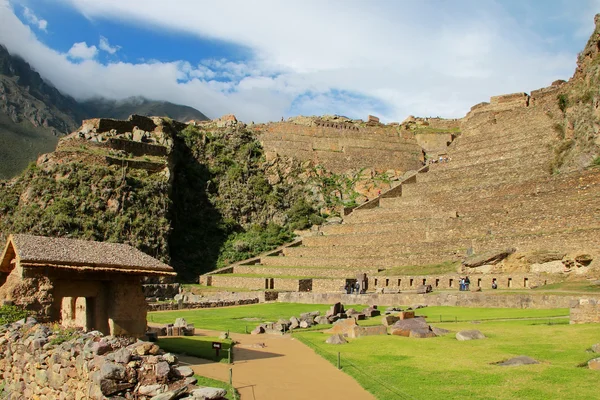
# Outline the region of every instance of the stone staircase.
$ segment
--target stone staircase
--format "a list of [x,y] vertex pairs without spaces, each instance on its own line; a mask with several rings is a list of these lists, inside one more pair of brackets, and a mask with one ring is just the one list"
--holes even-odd
[[[456,272],[439,275],[384,276],[384,270],[409,266],[458,262],[469,254],[513,246],[519,251],[554,250],[565,252],[584,250],[600,258],[600,174],[600,168],[594,168],[569,174],[552,175],[548,168],[553,157],[552,144],[555,139],[554,119],[547,115],[561,113],[553,102],[545,102],[541,107],[520,106],[516,109],[488,112],[479,110],[476,115],[465,118],[462,135],[453,142],[448,151],[449,161],[430,165],[403,184],[345,216],[342,224],[322,226],[317,236],[305,237],[298,246],[284,248],[275,254],[260,257],[259,264],[234,270],[268,276],[299,275],[313,279],[313,290],[337,290],[360,273],[368,273],[370,288],[393,288],[405,290],[423,282],[433,282],[440,288],[456,288],[459,276]],[[499,287],[523,288],[529,285],[546,283],[553,278],[543,274],[496,276]],[[484,288],[491,286],[492,276],[478,277],[477,284]],[[328,284],[314,282],[328,280]]]

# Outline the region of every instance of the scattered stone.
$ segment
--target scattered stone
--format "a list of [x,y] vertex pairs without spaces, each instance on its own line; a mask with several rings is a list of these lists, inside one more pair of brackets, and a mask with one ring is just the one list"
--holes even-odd
[[415,318],[415,312],[413,311],[403,311],[398,314],[399,319],[402,320]]
[[344,312],[344,308],[342,304],[338,302],[331,306],[331,308],[326,312],[326,316],[329,317],[339,314]]
[[465,331],[461,331],[456,334],[456,339],[460,341],[462,341],[483,339],[487,338],[478,330],[463,330]]
[[253,330],[251,332],[252,335],[262,334],[266,332],[265,331],[264,327],[259,325]]
[[517,250],[514,248],[508,248],[501,250],[494,250],[483,253],[478,255],[474,255],[466,258],[462,263],[464,266],[472,268],[488,264],[492,265],[496,264],[515,252]]
[[149,396],[155,396],[161,393],[166,387],[166,385],[160,384],[155,384],[151,385],[144,385],[139,387],[138,389],[138,393],[142,395]]
[[518,366],[522,365],[539,364],[539,362],[534,359],[527,356],[519,356],[507,360],[495,363],[493,364],[500,366]]
[[429,326],[424,318],[413,318],[398,321],[392,325],[390,332],[393,335],[409,337],[412,330],[429,329]]
[[409,337],[414,338],[428,338],[435,337],[436,335],[431,329],[429,326],[425,328],[419,328],[411,329],[409,335]]
[[150,399],[153,400],[172,400],[177,399],[181,395],[186,392],[187,388],[185,387],[181,387],[181,388],[163,393],[155,396]]
[[431,329],[436,336],[443,336],[450,333],[450,330],[445,329],[431,326]]
[[324,333],[331,334],[340,334],[347,335],[351,329],[357,325],[356,319],[350,318],[348,319],[344,319],[336,321],[330,329],[324,331]]
[[595,358],[593,359],[588,361],[588,368],[592,370],[600,370],[600,358]]
[[299,327],[300,321],[294,316],[293,315],[290,319],[290,324],[289,328],[291,329],[295,329]]
[[390,326],[400,320],[401,319],[397,316],[391,315],[386,315],[382,317],[382,324],[385,326]]
[[376,326],[365,326],[367,327],[359,326],[355,326],[350,329],[347,334],[349,338],[357,338],[367,336],[383,335],[387,335],[387,327],[382,325]]
[[182,377],[190,377],[194,375],[194,371],[190,367],[186,366],[179,366],[181,367],[176,367],[175,370],[178,375]]
[[591,346],[591,348],[592,352],[596,353],[600,353],[600,343],[597,343]]
[[376,306],[372,306],[363,310],[362,313],[367,317],[372,317],[379,316],[381,315],[381,311],[376,308]]
[[330,336],[326,341],[327,344],[332,344],[336,345],[341,344],[345,344],[348,342],[347,341],[343,336],[339,334],[337,334]]
[[203,399],[212,400],[221,399],[227,395],[227,391],[221,388],[205,387],[201,387],[203,388],[196,389],[192,391],[192,396]]

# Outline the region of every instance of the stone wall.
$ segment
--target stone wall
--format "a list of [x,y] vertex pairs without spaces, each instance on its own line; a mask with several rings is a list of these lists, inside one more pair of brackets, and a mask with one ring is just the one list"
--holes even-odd
[[[332,304],[338,302],[345,304],[362,304],[396,306],[400,305],[407,306],[418,304],[432,306],[484,307],[489,308],[532,308],[536,309],[569,308],[572,301],[580,301],[578,296],[549,295],[524,293],[520,294],[508,294],[494,293],[489,291],[483,292],[458,292],[452,293],[441,293],[417,294],[413,293],[352,295],[340,293],[305,293],[291,292],[279,293],[278,302],[317,304]],[[600,301],[600,296],[590,297]]]
[[455,274],[433,275],[372,276],[369,276],[369,289],[381,289],[416,290],[417,287],[423,284],[431,285],[435,289],[459,289],[459,281],[461,277],[469,276],[471,289],[492,289],[492,282],[496,282],[498,289],[526,289],[556,282],[563,278],[555,274],[537,274],[533,273],[527,274],[520,273],[506,274],[493,274],[495,273],[483,274],[479,273],[473,274],[466,273],[461,275]]
[[167,156],[168,150],[165,146],[139,142],[131,140],[127,140],[116,138],[109,138],[107,142],[106,141],[106,146],[116,150],[120,150],[132,155],[137,156],[142,156],[146,155],[162,157]]
[[590,297],[577,299],[572,301],[570,307],[570,324],[593,323],[600,323],[600,298],[591,298]]
[[[185,367],[178,367],[176,357],[170,354],[164,354],[156,344],[123,337],[103,337],[101,333],[96,331],[85,333],[79,331],[69,332],[55,331],[45,325],[38,324],[33,318],[0,327],[0,380],[4,381],[6,398],[10,400],[25,399],[54,400],[66,400],[120,398],[147,400],[163,392],[164,398],[173,398],[183,396],[198,388],[194,386],[193,371]],[[179,396],[174,392],[180,390]]]
[[283,156],[292,157],[301,161],[310,161],[324,166],[327,170],[337,173],[341,173],[349,170],[366,167],[384,171],[389,170],[405,171],[418,169],[423,163],[422,151],[411,133],[400,133],[396,127],[388,126],[359,127],[355,125],[342,122],[317,121],[310,124],[298,124],[291,122],[282,122],[256,126],[256,130],[265,152],[273,152]]

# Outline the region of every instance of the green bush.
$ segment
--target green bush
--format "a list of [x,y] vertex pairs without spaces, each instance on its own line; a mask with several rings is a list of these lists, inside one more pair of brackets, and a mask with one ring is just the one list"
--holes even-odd
[[559,94],[557,97],[559,109],[564,113],[566,110],[568,106],[568,96],[565,94]]
[[593,162],[593,165],[598,166],[600,166],[600,156],[599,156],[595,158]]
[[28,311],[17,306],[11,305],[7,305],[0,307],[0,324],[9,324],[15,322],[24,318],[30,315]]

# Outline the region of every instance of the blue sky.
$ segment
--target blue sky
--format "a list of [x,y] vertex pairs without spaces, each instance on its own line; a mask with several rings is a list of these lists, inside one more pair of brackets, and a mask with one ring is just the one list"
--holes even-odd
[[118,99],[134,96],[142,96],[193,106],[213,118],[232,112],[245,121],[280,120],[280,116],[334,114],[364,119],[368,114],[379,115],[385,121],[402,121],[407,115],[462,117],[471,106],[498,94],[529,91],[548,85],[555,79],[567,79],[573,74],[577,54],[583,47],[593,29],[593,17],[600,9],[600,0],[428,0],[347,0],[343,1],[239,0],[205,1],[173,0],[0,0],[0,41],[13,53],[21,55],[60,90],[80,99],[99,96]]

